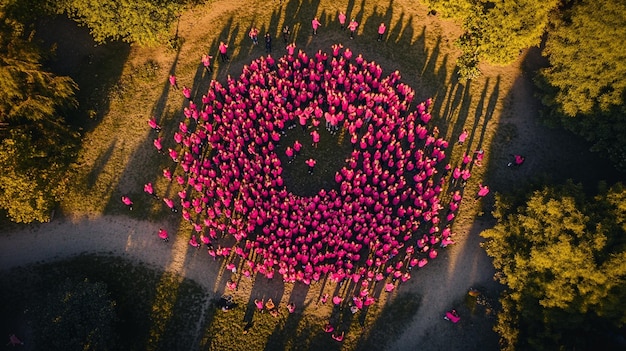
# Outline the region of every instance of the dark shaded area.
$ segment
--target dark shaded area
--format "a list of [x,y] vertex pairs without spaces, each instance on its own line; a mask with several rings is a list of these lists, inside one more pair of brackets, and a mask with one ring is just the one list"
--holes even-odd
[[[180,281],[169,273],[164,273],[118,258],[90,255],[85,255],[59,262],[35,265],[1,272],[0,281],[0,298],[3,302],[0,307],[0,328],[12,331],[21,336],[26,345],[21,350],[39,350],[43,347],[31,343],[37,331],[32,329],[28,317],[30,309],[36,307],[59,281],[66,279],[81,281],[86,278],[93,282],[105,283],[112,299],[116,304],[115,309],[118,320],[115,326],[116,333],[119,337],[117,346],[119,350],[148,350],[149,346],[151,331],[158,322],[165,326],[160,332],[161,343],[153,343],[154,350],[190,350],[193,341],[194,321],[198,319],[200,311],[195,305],[205,294],[202,288],[189,280]],[[169,311],[158,304],[164,302],[171,304],[171,318],[167,319]],[[167,345],[164,341],[175,342]]]

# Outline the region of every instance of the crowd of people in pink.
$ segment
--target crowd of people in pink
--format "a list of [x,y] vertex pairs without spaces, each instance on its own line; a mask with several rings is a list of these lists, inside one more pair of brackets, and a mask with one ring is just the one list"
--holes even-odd
[[[164,169],[164,177],[180,186],[175,197],[162,197],[162,201],[173,211],[178,211],[195,229],[189,244],[197,248],[203,242],[212,258],[228,258],[230,262],[239,262],[246,277],[258,274],[271,279],[277,274],[285,282],[311,283],[327,277],[334,282],[352,280],[364,287],[351,304],[358,306],[375,302],[367,291],[380,281],[390,293],[398,282],[409,280],[413,268],[420,268],[438,256],[438,251],[454,242],[451,226],[463,195],[463,187],[470,175],[470,162],[465,161],[453,168],[447,161],[448,141],[439,136],[437,128],[429,128],[431,99],[418,103],[412,108],[415,91],[402,81],[398,70],[384,76],[381,66],[335,44],[330,54],[320,51],[311,56],[301,50],[291,50],[278,60],[268,54],[244,66],[239,78],[228,77],[224,84],[214,80],[200,100],[192,96],[185,100],[184,117],[170,141],[157,138],[159,152],[165,150],[177,167]],[[324,138],[336,138],[341,130],[353,148],[344,165],[334,176],[335,186],[308,197],[295,195],[284,184],[281,157],[314,171],[315,159],[297,159],[300,149],[313,148]],[[296,145],[285,145],[282,139],[287,132],[303,135]],[[151,183],[146,191],[158,200]],[[148,124],[156,130],[160,128],[153,118]],[[160,232],[158,237],[167,241],[167,233]]]

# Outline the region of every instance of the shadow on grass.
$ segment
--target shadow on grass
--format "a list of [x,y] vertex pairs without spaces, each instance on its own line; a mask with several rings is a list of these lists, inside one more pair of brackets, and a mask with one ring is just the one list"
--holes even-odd
[[[120,258],[91,255],[83,255],[68,260],[52,263],[34,265],[1,272],[0,281],[0,297],[4,303],[0,307],[0,327],[23,335],[27,345],[33,341],[35,331],[30,329],[29,314],[37,313],[31,309],[45,298],[52,287],[67,278],[74,281],[81,281],[86,278],[93,282],[102,282],[106,284],[111,297],[116,303],[115,309],[118,321],[114,332],[119,336],[117,350],[147,350],[150,337],[151,324],[164,322],[158,343],[154,344],[153,350],[185,350],[194,349],[192,344],[195,327],[192,322],[199,318],[200,311],[196,307],[204,301],[205,292],[201,287],[193,282],[168,273],[159,272],[143,265],[136,265]],[[170,310],[153,307],[160,304]],[[35,344],[32,349],[42,349]]]
[[421,303],[421,297],[411,294],[403,294],[398,296],[385,305],[372,325],[368,327],[368,332],[363,333],[356,346],[355,350],[372,350],[377,349],[382,345],[389,345],[394,338],[402,334],[417,313],[419,319],[419,310]]

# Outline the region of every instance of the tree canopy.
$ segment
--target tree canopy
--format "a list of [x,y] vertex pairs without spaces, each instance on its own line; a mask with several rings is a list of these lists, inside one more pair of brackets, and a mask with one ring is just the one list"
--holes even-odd
[[460,20],[463,24],[464,34],[457,40],[457,44],[462,50],[461,60],[457,63],[462,78],[472,78],[476,73],[478,62],[483,61],[493,64],[504,65],[511,63],[517,59],[521,50],[540,44],[543,35],[549,22],[550,14],[558,8],[560,0],[550,0],[546,1],[530,0],[475,1],[463,0],[459,1],[439,0],[429,0],[429,7],[446,17],[450,17]]
[[170,28],[177,18],[182,6],[182,1],[170,0],[61,0],[57,5],[57,12],[62,13],[84,25],[88,26],[95,41],[102,43],[108,40],[120,40],[145,46],[155,46],[161,43],[170,33]]
[[626,3],[606,0],[596,1],[584,0],[576,3],[564,13],[563,17],[555,22],[555,27],[548,32],[544,53],[551,64],[540,72],[537,82],[542,91],[542,102],[547,107],[546,116],[549,123],[560,123],[566,128],[582,136],[594,144],[593,149],[607,155],[620,169],[626,169],[626,109],[623,104],[626,93],[626,55],[621,38],[626,38]]
[[40,64],[41,56],[40,50],[30,39],[23,24],[7,16],[3,7],[0,12],[0,163],[3,167],[0,177],[0,208],[5,209],[12,220],[18,222],[44,221],[48,219],[53,206],[65,187],[65,170],[74,154],[79,136],[65,123],[64,111],[76,107],[74,93],[77,87],[70,77],[60,77],[46,71]]
[[488,240],[483,245],[494,264],[500,281],[507,287],[501,299],[502,309],[498,316],[496,330],[500,335],[506,350],[545,350],[568,349],[587,350],[595,347],[610,346],[611,332],[626,324],[626,312],[623,308],[623,300],[626,295],[626,209],[626,189],[620,184],[604,190],[593,199],[587,199],[581,187],[570,182],[563,186],[547,187],[525,195],[504,197],[498,194],[494,214],[499,223],[480,234]]

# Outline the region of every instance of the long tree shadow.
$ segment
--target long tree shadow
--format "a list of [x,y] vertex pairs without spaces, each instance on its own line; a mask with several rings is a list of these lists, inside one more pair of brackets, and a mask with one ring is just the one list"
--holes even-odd
[[422,297],[411,294],[404,294],[396,297],[382,308],[378,317],[367,333],[363,333],[356,346],[355,350],[371,350],[379,348],[382,345],[389,345],[391,340],[402,333],[416,314],[419,314]]

